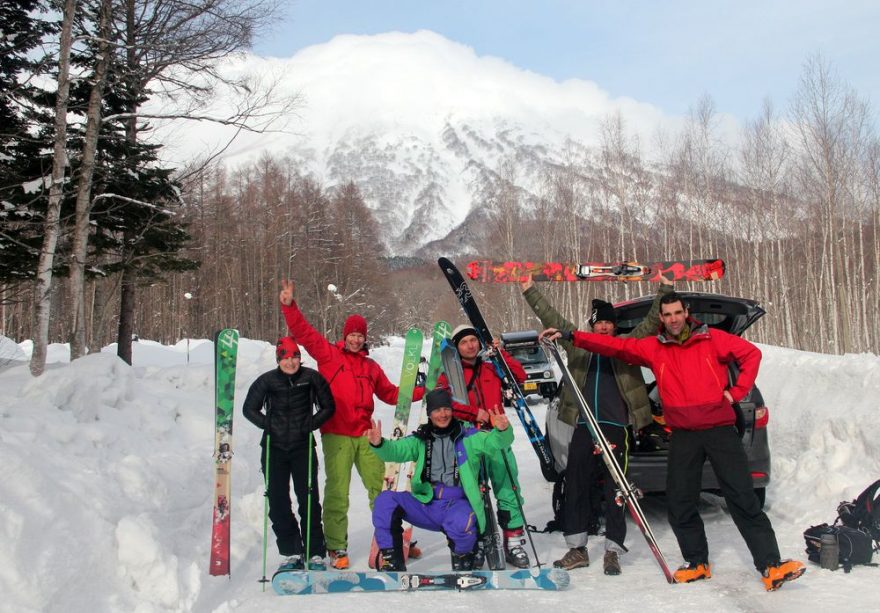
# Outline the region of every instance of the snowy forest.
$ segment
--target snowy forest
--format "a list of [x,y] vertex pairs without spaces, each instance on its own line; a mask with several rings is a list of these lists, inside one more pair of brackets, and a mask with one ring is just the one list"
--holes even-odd
[[[619,115],[608,116],[599,127],[597,147],[573,147],[563,161],[544,161],[538,185],[520,172],[529,161],[512,156],[492,172],[482,203],[464,223],[479,253],[460,250],[453,227],[448,237],[398,255],[386,251],[367,196],[356,182],[323,183],[285,156],[270,155],[233,167],[222,163],[222,151],[209,152],[182,167],[166,166],[151,131],[154,121],[212,121],[252,131],[271,130],[271,119],[293,109],[298,101],[278,95],[271,84],[230,80],[217,67],[223,59],[245,50],[280,10],[274,0],[25,0],[0,7],[0,334],[16,340],[35,339],[31,372],[42,373],[48,342],[70,342],[72,358],[117,341],[119,356],[130,363],[133,335],[171,344],[182,338],[206,338],[218,327],[233,325],[247,338],[271,340],[284,331],[277,304],[278,281],[293,277],[301,306],[319,328],[337,335],[347,312],[363,312],[377,337],[443,319],[458,321],[458,309],[434,262],[442,254],[462,263],[477,258],[554,260],[575,262],[722,257],[729,270],[724,280],[685,288],[755,298],[769,313],[749,338],[764,343],[827,353],[880,352],[880,286],[880,146],[870,105],[819,55],[807,58],[790,100],[764,103],[733,144],[719,136],[716,106],[709,94],[696,101],[679,132],[656,135],[652,156]],[[545,287],[562,313],[584,313],[592,296],[621,300],[654,291],[645,285],[576,283]],[[533,327],[516,286],[477,286],[487,318],[500,329]],[[220,88],[239,94],[233,115],[208,117],[201,110]]]

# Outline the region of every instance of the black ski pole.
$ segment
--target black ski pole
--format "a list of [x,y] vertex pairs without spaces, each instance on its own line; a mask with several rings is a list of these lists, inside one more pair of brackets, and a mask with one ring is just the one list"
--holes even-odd
[[263,528],[262,577],[259,581],[262,585],[263,592],[265,592],[267,583],[271,581],[266,578],[267,557],[268,508],[269,484],[270,438],[270,404],[265,402],[266,420],[264,427],[265,440],[264,459],[264,517]]

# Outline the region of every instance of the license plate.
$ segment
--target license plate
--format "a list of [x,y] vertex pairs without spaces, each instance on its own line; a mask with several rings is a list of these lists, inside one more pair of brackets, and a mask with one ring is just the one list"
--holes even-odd
[[524,383],[523,388],[526,391],[533,391],[537,390],[537,383],[531,382],[528,382]]

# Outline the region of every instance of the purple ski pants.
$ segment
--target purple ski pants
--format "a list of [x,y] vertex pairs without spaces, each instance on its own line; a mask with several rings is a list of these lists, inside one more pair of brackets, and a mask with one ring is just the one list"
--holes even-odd
[[473,550],[477,537],[477,524],[475,515],[462,489],[458,487],[434,484],[434,498],[427,504],[420,502],[409,492],[382,491],[376,499],[372,516],[376,541],[380,549],[387,549],[395,547],[391,527],[398,526],[401,518],[417,527],[428,530],[443,532],[453,542],[453,551],[458,554],[467,553]]

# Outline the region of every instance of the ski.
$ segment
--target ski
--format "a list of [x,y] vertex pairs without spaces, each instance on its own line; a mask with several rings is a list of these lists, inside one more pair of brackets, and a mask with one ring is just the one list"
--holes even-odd
[[698,260],[663,261],[646,264],[635,262],[587,263],[583,264],[556,262],[508,261],[478,260],[472,261],[467,265],[467,274],[470,279],[484,282],[507,283],[523,282],[530,274],[534,281],[570,282],[575,281],[608,281],[627,282],[646,281],[659,282],[661,274],[673,280],[688,281],[708,281],[721,279],[725,273],[725,262],[720,259],[704,259]]
[[441,590],[454,590],[458,591],[514,589],[527,590],[561,590],[567,588],[570,582],[570,577],[567,571],[560,569],[543,569],[534,574],[526,568],[512,571],[470,571],[459,573],[362,572],[348,571],[306,571],[280,570],[273,575],[272,586],[279,595],[293,595],[326,593]]
[[[507,364],[500,353],[494,352],[487,357],[493,364],[525,430],[529,440],[539,458],[542,474],[546,475],[556,475],[555,464],[549,445],[529,408],[521,391]],[[454,264],[444,256],[437,260],[440,267],[456,295],[459,303],[473,327],[477,330],[482,344],[486,350],[493,346],[493,337],[466,282]]]
[[563,360],[556,343],[545,342],[561,371],[564,383],[573,390],[581,416],[587,424],[598,447],[598,451],[606,465],[617,487],[615,502],[627,508],[634,522],[642,533],[650,549],[668,582],[675,583],[674,577],[660,549],[656,539],[638,500],[642,494],[627,478],[602,431],[595,416],[589,407],[581,392],[580,387],[574,380],[566,364]]
[[450,389],[453,400],[462,404],[468,404],[469,402],[463,370],[457,350],[448,339],[445,339],[441,346],[441,356],[444,372],[450,385]]
[[214,499],[210,561],[209,570],[210,575],[230,575],[230,538],[232,431],[237,351],[239,335],[238,331],[233,329],[223,329],[216,333],[214,338],[215,358],[215,408]]
[[[393,419],[390,440],[396,440],[402,438],[407,430],[412,403],[413,392],[419,372],[419,367],[423,345],[423,334],[420,329],[412,328],[406,332],[398,397]],[[385,472],[383,484],[383,491],[397,491],[401,472],[401,464],[388,462],[385,466]],[[378,547],[374,537],[372,542],[368,562],[369,568],[375,568],[378,554]],[[412,531],[410,526],[405,526],[402,548],[405,561],[408,556],[409,544],[408,534],[411,538]]]

